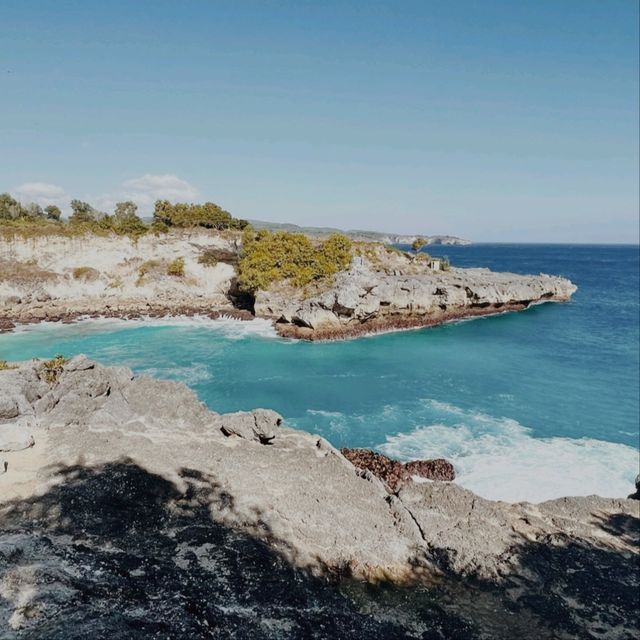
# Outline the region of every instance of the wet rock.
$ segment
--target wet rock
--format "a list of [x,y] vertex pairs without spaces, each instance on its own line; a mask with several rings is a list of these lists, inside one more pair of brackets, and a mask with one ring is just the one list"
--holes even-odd
[[417,476],[425,479],[441,481],[452,481],[455,477],[455,471],[452,464],[444,459],[424,460],[419,460],[403,463],[391,459],[379,453],[366,449],[354,449],[344,448],[339,451],[357,468],[370,471],[384,483],[390,492],[395,492],[412,476]]
[[455,471],[453,465],[445,459],[439,458],[440,459],[410,461],[404,465],[409,474],[432,480],[443,481],[453,481],[455,478]]
[[385,456],[376,452],[366,449],[355,449],[343,448],[339,450],[353,465],[360,469],[369,471],[383,482],[390,492],[394,492],[409,478],[409,474],[402,463],[392,460]]

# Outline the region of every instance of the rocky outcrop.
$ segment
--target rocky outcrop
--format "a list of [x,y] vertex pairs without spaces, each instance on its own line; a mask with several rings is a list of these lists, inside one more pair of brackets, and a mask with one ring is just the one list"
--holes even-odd
[[[130,318],[187,315],[250,317],[254,315],[273,319],[283,336],[316,339],[348,337],[378,331],[435,325],[449,320],[523,309],[538,302],[568,300],[577,287],[566,279],[545,275],[527,276],[476,269],[439,269],[444,263],[427,258],[425,254],[411,255],[377,244],[356,245],[352,269],[337,274],[334,280],[297,290],[284,281],[252,296],[237,290],[238,239],[207,231],[183,231],[159,236],[148,234],[137,240],[116,236],[87,236],[0,240],[0,331],[7,331],[19,324],[46,321],[69,322],[85,316]],[[183,273],[170,272],[169,266],[177,257],[184,261]]]
[[354,265],[349,271],[338,274],[330,288],[309,294],[282,286],[256,293],[255,314],[275,318],[283,335],[312,338],[340,337],[388,329],[433,325],[453,319],[524,309],[532,304],[549,301],[567,301],[576,290],[576,286],[566,279],[547,275],[529,276],[492,272],[486,269],[464,269],[434,270],[419,262],[407,264],[407,258],[398,259],[397,269],[377,270],[366,260]]
[[[78,356],[50,376],[37,361],[0,372],[0,389],[4,410],[0,426],[0,442],[9,429],[34,439],[29,450],[3,452],[9,470],[0,476],[0,622],[7,638],[23,629],[29,637],[77,637],[49,632],[52,619],[100,616],[98,598],[129,598],[133,583],[157,595],[147,606],[166,610],[167,620],[212,620],[199,609],[209,607],[210,592],[189,592],[192,603],[181,618],[173,607],[199,580],[220,592],[215,579],[233,535],[256,541],[264,554],[275,554],[265,567],[291,567],[313,580],[313,576],[351,576],[374,583],[425,584],[450,595],[466,637],[474,637],[473,629],[463,626],[490,616],[485,631],[496,626],[495,611],[519,612],[525,635],[534,628],[537,637],[548,637],[561,628],[565,636],[585,635],[596,622],[601,633],[624,639],[637,631],[637,619],[630,615],[637,590],[638,502],[624,499],[566,498],[540,504],[510,504],[485,500],[451,482],[414,482],[404,476],[392,496],[377,476],[354,465],[323,438],[285,427],[279,415],[267,410],[221,415],[211,412],[184,385],[135,376],[125,367],[106,368]],[[412,590],[403,625],[434,597]],[[124,616],[135,627],[140,605],[128,599]],[[18,500],[10,490],[17,478],[32,490]],[[290,637],[279,628],[255,633],[255,637]],[[30,456],[40,456],[29,481],[26,466]],[[499,623],[512,631],[514,620],[509,616]],[[175,630],[170,637],[195,637]],[[119,615],[108,624],[126,624]],[[235,546],[228,557],[239,557]]]
[[413,477],[442,481],[453,481],[455,477],[455,471],[452,464],[445,459],[421,460],[412,461],[405,463],[396,461],[376,452],[366,449],[355,449],[343,448],[339,451],[357,468],[371,473],[382,481],[390,492],[394,493],[409,480]]

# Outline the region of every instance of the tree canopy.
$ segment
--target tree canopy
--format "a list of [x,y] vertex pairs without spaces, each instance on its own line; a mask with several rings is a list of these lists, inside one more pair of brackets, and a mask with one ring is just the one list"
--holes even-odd
[[275,282],[286,281],[297,287],[329,279],[339,271],[346,269],[350,266],[352,255],[352,245],[350,239],[341,234],[333,234],[323,242],[314,244],[306,235],[286,232],[255,231],[248,228],[243,235],[242,255],[238,263],[239,285],[242,290],[252,293],[260,289],[266,289]]

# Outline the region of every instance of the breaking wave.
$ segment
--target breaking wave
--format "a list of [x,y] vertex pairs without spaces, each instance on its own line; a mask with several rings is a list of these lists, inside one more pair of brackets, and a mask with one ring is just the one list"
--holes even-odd
[[386,437],[386,442],[376,447],[381,453],[402,460],[443,457],[451,461],[456,469],[457,483],[487,498],[501,500],[538,502],[563,496],[596,494],[611,497],[624,497],[631,492],[638,465],[638,453],[633,447],[589,438],[533,437],[530,430],[515,420],[461,409],[452,405],[427,399],[424,404],[441,418],[440,422],[418,427],[411,431]]

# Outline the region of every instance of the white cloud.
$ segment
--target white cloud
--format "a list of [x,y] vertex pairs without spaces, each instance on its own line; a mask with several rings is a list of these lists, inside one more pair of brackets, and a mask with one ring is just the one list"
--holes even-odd
[[21,184],[13,190],[15,195],[21,202],[34,202],[42,206],[45,206],[50,204],[63,205],[67,202],[68,198],[64,188],[54,184],[39,182],[34,182]]
[[173,174],[159,175],[145,174],[144,176],[125,181],[123,185],[127,199],[135,200],[140,206],[149,205],[160,199],[165,199],[173,202],[180,201],[194,201],[198,196],[198,190],[188,182],[179,178]]

